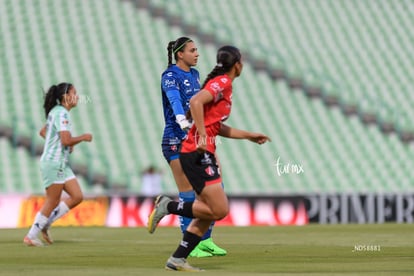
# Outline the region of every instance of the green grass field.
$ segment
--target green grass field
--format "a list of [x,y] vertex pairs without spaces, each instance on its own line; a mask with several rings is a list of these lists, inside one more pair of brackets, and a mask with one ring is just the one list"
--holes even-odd
[[[217,243],[228,250],[228,255],[224,257],[196,258],[189,258],[190,264],[206,269],[203,275],[267,275],[302,274],[325,275],[348,274],[358,275],[362,274],[383,275],[414,275],[414,224],[384,224],[382,225],[311,225],[299,227],[215,227],[214,238]],[[145,228],[82,228],[56,227],[51,230],[56,243],[51,246],[43,247],[27,247],[21,242],[28,229],[0,229],[0,275],[139,275],[167,275],[178,273],[164,270],[165,261],[177,246],[181,236],[178,228],[160,228],[152,235],[148,234]]]

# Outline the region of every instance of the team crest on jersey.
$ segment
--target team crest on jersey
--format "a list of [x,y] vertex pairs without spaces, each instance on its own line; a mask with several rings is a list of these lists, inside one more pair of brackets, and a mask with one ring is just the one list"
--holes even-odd
[[208,166],[205,170],[206,173],[210,176],[214,176],[215,172],[213,168],[211,167],[213,166]]
[[172,145],[170,149],[174,152],[178,151],[177,150],[177,145]]
[[224,97],[223,92],[219,91],[221,92],[218,92],[215,98],[215,100],[216,102],[220,100]]
[[226,78],[221,78],[220,81],[225,84],[226,82],[227,84],[228,79]]

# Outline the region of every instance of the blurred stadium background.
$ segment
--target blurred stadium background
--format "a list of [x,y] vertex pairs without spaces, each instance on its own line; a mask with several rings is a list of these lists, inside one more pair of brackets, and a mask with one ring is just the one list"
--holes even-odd
[[[93,132],[94,143],[77,145],[71,161],[86,195],[122,193],[139,194],[141,184],[140,171],[153,164],[164,171],[162,185],[165,193],[176,194],[176,187],[168,167],[162,156],[160,144],[163,125],[159,82],[161,73],[167,65],[167,43],[183,35],[193,38],[199,49],[200,56],[198,68],[203,80],[214,65],[216,48],[225,44],[233,44],[241,49],[245,58],[243,75],[234,83],[234,104],[229,124],[241,128],[264,132],[274,141],[260,147],[249,142],[220,140],[219,155],[223,165],[225,186],[229,195],[237,196],[318,194],[323,193],[394,193],[409,194],[414,192],[414,160],[413,156],[414,122],[414,30],[414,3],[409,0],[380,1],[278,0],[212,0],[206,1],[122,0],[36,0],[0,0],[0,194],[44,194],[38,163],[42,145],[38,132],[44,121],[42,89],[63,81],[73,82],[81,96],[78,107],[71,112],[74,124],[74,133]],[[304,168],[299,174],[292,171],[279,175],[278,164]]]

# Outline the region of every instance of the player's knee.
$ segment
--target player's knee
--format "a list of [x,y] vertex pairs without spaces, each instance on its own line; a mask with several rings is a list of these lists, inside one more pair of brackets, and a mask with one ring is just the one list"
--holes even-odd
[[83,196],[80,192],[80,194],[73,195],[72,198],[73,205],[75,206],[79,204],[83,201]]
[[214,212],[214,216],[215,216],[214,220],[220,220],[226,217],[229,211],[228,206],[221,206],[221,207],[216,209]]

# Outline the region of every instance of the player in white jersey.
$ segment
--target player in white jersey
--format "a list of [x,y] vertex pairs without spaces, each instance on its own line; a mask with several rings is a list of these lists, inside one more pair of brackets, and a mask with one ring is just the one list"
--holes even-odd
[[[73,85],[69,83],[59,83],[61,84],[51,86],[45,96],[44,107],[47,120],[46,124],[40,131],[40,135],[45,139],[45,143],[43,153],[40,159],[40,165],[43,182],[46,192],[46,199],[44,204],[36,216],[33,224],[23,241],[27,246],[42,246],[43,242],[38,237],[41,231],[44,240],[49,244],[53,243],[50,234],[48,230],[53,222],[64,215],[71,209],[78,205],[83,199],[83,195],[78,182],[68,163],[68,158],[75,145],[83,141],[89,142],[92,141],[92,135],[88,133],[75,137],[71,133],[71,121],[69,111],[77,105],[78,99],[77,91]],[[63,189],[70,196],[61,201],[61,199]]]

